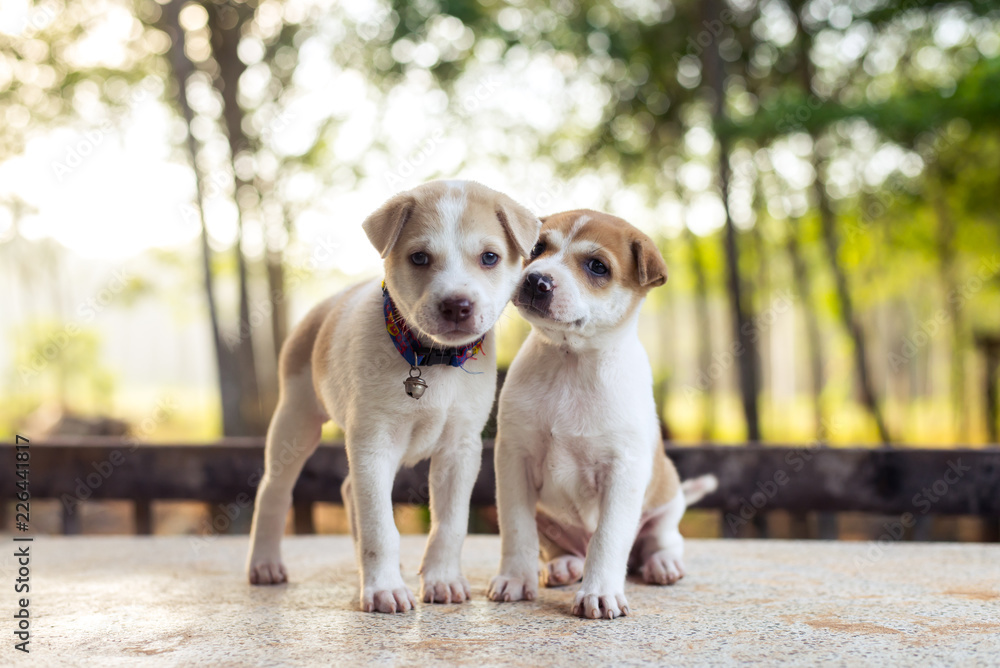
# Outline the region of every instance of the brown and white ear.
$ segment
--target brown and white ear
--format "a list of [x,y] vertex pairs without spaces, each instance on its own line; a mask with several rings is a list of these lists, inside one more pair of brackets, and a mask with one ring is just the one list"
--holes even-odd
[[632,240],[632,251],[635,258],[637,269],[637,279],[641,287],[657,287],[663,285],[667,279],[667,267],[665,262],[654,242],[647,237]]
[[379,252],[382,258],[386,258],[398,239],[403,227],[413,212],[416,205],[416,199],[408,191],[396,195],[388,200],[365,220],[362,226],[371,243]]
[[522,257],[528,258],[538,238],[542,223],[537,217],[526,208],[509,198],[504,197],[497,205],[496,216]]

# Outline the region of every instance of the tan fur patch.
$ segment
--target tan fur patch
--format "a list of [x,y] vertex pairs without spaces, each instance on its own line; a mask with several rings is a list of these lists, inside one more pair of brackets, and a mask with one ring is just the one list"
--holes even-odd
[[[497,216],[497,206],[520,207],[507,197],[474,182],[464,182],[461,189],[451,187],[447,181],[426,184],[410,192],[415,200],[410,216],[385,260],[386,277],[390,277],[390,290],[398,306],[411,305],[424,291],[425,287],[438,267],[434,250],[426,245],[427,240],[447,241],[448,253],[460,258],[470,272],[483,272],[487,281],[495,283],[503,279],[503,272],[496,271],[502,264],[512,271],[520,266],[521,255],[518,245]],[[442,209],[458,205],[449,203],[448,199],[464,201],[457,224],[457,231],[441,227]],[[488,251],[498,254],[501,259],[494,268],[480,267],[479,260],[481,254]],[[409,257],[416,252],[428,253],[430,263],[425,266],[414,265]],[[459,250],[454,247],[455,243],[461,244]],[[508,215],[508,222],[515,220]]]
[[392,197],[368,217],[363,224],[363,228],[372,244],[380,254],[384,258],[394,246],[402,229],[412,214],[415,203],[414,199],[410,193],[404,192]]
[[[326,307],[322,323],[314,339],[314,345],[311,355],[314,382],[327,377],[329,372],[328,366],[330,357],[330,350],[334,344],[335,330],[348,304],[356,292],[368,284],[363,282],[351,286],[327,300],[323,303]],[[320,397],[318,389],[316,395]]]
[[333,297],[316,305],[292,331],[282,346],[279,361],[279,380],[297,374],[311,363],[314,344],[321,326],[333,305]]
[[[352,295],[366,283],[359,283],[317,304],[292,331],[282,347],[279,359],[279,382],[291,376],[297,375],[304,369],[313,363],[317,349],[322,348],[319,358],[325,358],[324,353],[329,350],[331,329],[340,318],[347,303]],[[320,375],[325,371],[325,363],[321,362],[322,366],[317,370]]]
[[[429,231],[435,231],[439,224],[439,203],[444,199],[458,194],[444,181],[435,181],[409,192],[415,198],[409,217],[386,260],[386,274],[404,275],[410,280],[419,278],[421,271],[413,266],[408,257],[417,250],[407,242],[425,237]],[[465,208],[459,223],[460,237],[465,238],[474,238],[485,235],[493,235],[505,241],[505,248],[494,249],[506,261],[514,261],[521,255],[518,246],[508,233],[497,214],[498,204],[519,206],[508,198],[477,183],[465,182],[461,195],[465,200]]]
[[541,557],[543,561],[550,561],[559,557],[570,553],[557,543],[549,538],[544,531],[539,530],[538,535],[540,551]]
[[[618,281],[642,295],[651,288],[662,284],[666,277],[666,265],[655,244],[648,236],[621,218],[604,213],[590,210],[575,210],[546,216],[539,241],[547,241],[552,230],[558,232],[550,238],[560,240],[560,248],[568,243],[577,246],[582,242],[591,242],[592,248],[579,253],[571,267],[578,275],[580,284],[592,292],[599,292],[613,281]],[[611,277],[608,281],[596,278],[584,269],[584,263],[591,257],[597,258],[609,268]],[[580,226],[579,221],[583,215],[589,219]],[[548,247],[539,257],[555,250]]]
[[675,467],[664,451],[661,441],[654,456],[653,471],[650,483],[647,489],[643,507],[644,511],[661,507],[674,499],[680,487],[680,479]]

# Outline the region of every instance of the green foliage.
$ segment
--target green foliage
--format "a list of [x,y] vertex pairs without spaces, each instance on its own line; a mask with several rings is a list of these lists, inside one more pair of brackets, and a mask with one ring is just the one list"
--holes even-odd
[[883,102],[869,102],[853,105],[830,100],[819,100],[810,93],[799,88],[782,88],[771,98],[770,103],[751,117],[737,121],[722,119],[715,125],[719,134],[732,138],[748,138],[760,142],[772,141],[790,132],[807,132],[819,134],[841,121],[849,119],[862,119],[878,130],[888,139],[911,147],[928,134],[935,135],[944,131],[951,120],[962,119],[974,129],[991,129],[1000,125],[1000,57],[979,62],[959,80],[954,90],[905,90]]
[[[847,402],[852,391],[849,339],[837,323],[843,306],[835,288],[836,269],[843,271],[863,322],[908,313],[904,331],[925,313],[947,306],[952,282],[965,287],[1000,250],[996,192],[1000,170],[1000,58],[990,40],[1000,26],[1000,3],[988,0],[832,3],[785,0],[737,3],[685,0],[645,3],[574,0],[503,2],[492,0],[389,0],[373,8],[310,6],[296,16],[289,3],[205,1],[187,5],[205,9],[206,23],[185,28],[196,80],[214,91],[212,103],[195,110],[200,146],[230,144],[231,156],[202,151],[203,183],[238,201],[244,225],[256,230],[295,282],[307,279],[295,238],[295,220],[329,189],[348,188],[369,173],[366,163],[338,164],[333,148],[343,131],[338,114],[317,122],[312,141],[291,151],[274,138],[285,123],[303,123],[294,102],[309,89],[302,51],[322,49],[338,71],[355,70],[377,87],[376,107],[414,79],[448,100],[446,122],[472,128],[496,122],[512,145],[521,139],[533,158],[550,164],[567,180],[600,173],[616,175],[653,207],[678,202],[684,220],[671,222],[671,236],[658,239],[672,271],[668,291],[652,295],[650,306],[669,314],[673,293],[721,302],[728,288],[722,232],[700,219],[695,201],[719,196],[740,216],[737,235],[747,307],[757,312],[793,281],[788,240],[793,239],[811,280],[807,300],[825,329],[829,392]],[[62,124],[92,127],[130,106],[130,96],[149,78],[164,79],[164,98],[175,105],[178,89],[169,79],[167,5],[149,0],[111,0],[110,6],[75,2],[0,45],[0,160],[19,154],[30,137]],[[599,107],[596,117],[568,112],[553,131],[537,131],[501,118],[454,109],[470,76],[484,67],[519,67],[534,57],[556,64],[566,92],[593,98],[574,102]],[[99,346],[93,332],[80,331],[54,353],[44,347],[60,332],[59,322],[36,323],[18,335],[18,365],[55,354],[32,379],[31,396],[46,391],[106,400],[111,376],[94,366]],[[135,24],[116,63],[82,63],[71,48],[88,36],[108,7],[129,12]],[[952,344],[972,355],[961,328],[995,328],[1000,279],[991,274],[967,298]],[[153,262],[175,274],[181,295],[195,295],[201,287],[200,265],[187,252],[159,253]],[[228,287],[238,274],[239,248],[212,254],[210,272]],[[239,62],[220,63],[220,28],[238,22]],[[724,113],[715,115],[708,55],[718,53]],[[154,289],[142,274],[126,286],[121,303],[130,305]],[[56,260],[18,265],[26,284],[54,271]],[[834,249],[822,232],[821,199],[828,200],[834,227]],[[292,182],[306,174],[313,186],[306,195],[291,196]],[[514,170],[524,167],[502,149],[492,159]],[[720,150],[731,174],[727,193],[718,172]],[[505,333],[512,351],[525,333],[519,324]],[[425,45],[438,55],[423,65],[412,54]],[[899,342],[880,332],[874,348],[889,349]],[[0,249],[17,261],[22,238]],[[262,284],[262,262],[251,261],[250,276]],[[371,152],[391,152],[384,139],[376,137]],[[189,312],[192,299],[178,298],[173,308]],[[25,207],[6,201],[16,223]],[[656,378],[674,383],[677,374],[660,371]],[[207,174],[224,175],[214,186]]]
[[61,407],[65,409],[88,412],[109,410],[114,387],[114,376],[100,363],[101,343],[96,330],[73,322],[69,323],[47,319],[31,321],[18,326],[11,334],[14,342],[13,361],[9,386],[22,388],[16,399],[23,407],[23,414],[38,406],[43,397],[56,397]]
[[145,39],[143,31],[134,31],[122,46],[120,57],[113,63],[88,61],[81,53],[80,44],[87,39],[98,39],[102,20],[112,13],[127,20],[132,10],[131,3],[122,0],[108,3],[69,2],[65,3],[35,3],[21,32],[0,38],[0,118],[5,119],[0,125],[0,161],[22,153],[27,140],[45,128],[83,120],[85,125],[98,126],[108,117],[87,116],[93,102],[99,102],[112,112],[130,107],[134,87],[157,69],[152,58],[163,42]]

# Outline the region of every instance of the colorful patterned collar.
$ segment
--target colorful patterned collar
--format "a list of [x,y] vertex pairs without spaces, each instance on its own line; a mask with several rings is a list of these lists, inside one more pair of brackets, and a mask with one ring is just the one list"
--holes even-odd
[[405,321],[398,312],[383,281],[382,287],[384,316],[387,330],[397,350],[405,360],[413,366],[429,366],[443,364],[461,368],[468,359],[475,359],[475,355],[482,352],[485,336],[463,346],[447,348],[435,348],[424,346],[411,332]]

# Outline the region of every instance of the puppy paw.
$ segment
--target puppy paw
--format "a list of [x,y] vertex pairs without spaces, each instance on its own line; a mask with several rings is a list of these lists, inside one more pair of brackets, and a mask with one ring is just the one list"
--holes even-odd
[[283,564],[277,559],[270,560],[252,561],[248,569],[248,578],[250,583],[254,585],[272,585],[286,583],[288,579],[286,570]]
[[582,586],[575,597],[572,609],[573,614],[587,619],[611,619],[629,615],[631,611],[626,598],[623,592],[611,593],[587,589]]
[[669,550],[661,550],[648,557],[642,567],[641,571],[644,582],[648,584],[667,585],[672,585],[682,578],[685,574],[682,558]]
[[426,603],[461,603],[471,598],[471,589],[468,580],[460,575],[452,577],[437,577],[431,575],[421,578],[421,600]]
[[574,555],[563,555],[546,563],[540,574],[545,587],[553,587],[571,584],[579,581],[583,575],[584,559]]
[[416,607],[416,601],[412,593],[407,587],[401,585],[394,588],[363,587],[360,599],[361,609],[366,612],[395,613],[408,611]]
[[522,600],[536,600],[538,593],[538,577],[536,572],[531,574],[511,575],[500,574],[492,578],[488,592],[488,599],[497,602],[510,602]]

